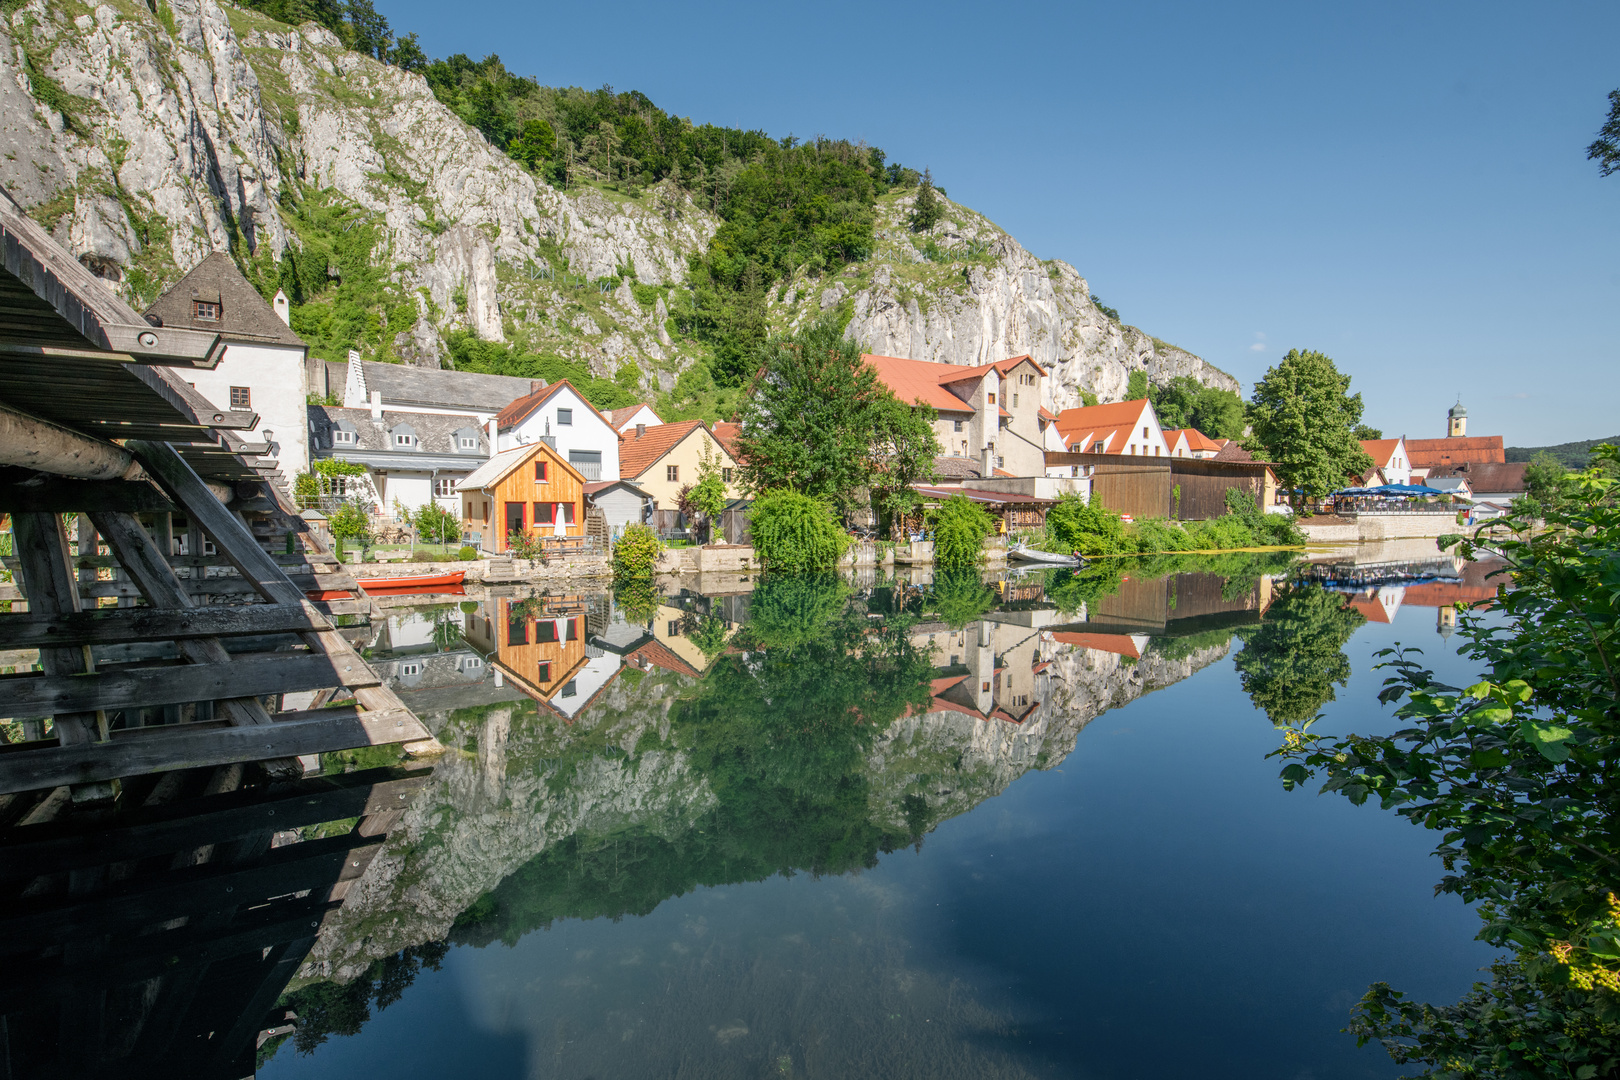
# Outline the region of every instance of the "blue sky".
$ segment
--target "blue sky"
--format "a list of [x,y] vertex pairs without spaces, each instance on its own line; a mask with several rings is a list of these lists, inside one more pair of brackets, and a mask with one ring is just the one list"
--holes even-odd
[[785,135],[863,138],[909,166],[929,167],[950,196],[988,215],[1039,256],[1069,260],[1125,321],[1204,356],[1250,385],[1289,347],[1321,349],[1352,375],[1367,404],[1366,420],[1391,435],[1442,436],[1444,411],[1461,394],[1475,434],[1503,434],[1511,446],[1620,435],[1620,175],[1604,180],[1584,155],[1620,82],[1620,5],[1609,3],[1238,4],[1176,3],[871,4],[830,0],[814,5],[620,3],[556,6],[486,0],[457,4],[380,0],[397,32],[417,31],[429,55],[499,53],[510,69],[552,85],[638,89],[671,113]]

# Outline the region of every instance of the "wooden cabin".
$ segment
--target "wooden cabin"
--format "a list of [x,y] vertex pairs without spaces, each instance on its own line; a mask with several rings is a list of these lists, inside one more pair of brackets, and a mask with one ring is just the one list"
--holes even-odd
[[488,552],[508,553],[511,534],[533,532],[544,538],[582,538],[585,534],[584,477],[558,451],[542,440],[496,454],[456,486],[461,499],[462,535]]

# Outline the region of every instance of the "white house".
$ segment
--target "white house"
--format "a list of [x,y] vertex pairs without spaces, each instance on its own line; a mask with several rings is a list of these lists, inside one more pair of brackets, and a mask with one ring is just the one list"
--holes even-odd
[[217,252],[206,257],[144,312],[152,325],[210,331],[220,334],[226,345],[224,356],[213,370],[187,369],[186,380],[217,408],[256,413],[259,419],[254,429],[237,432],[247,440],[268,443],[271,450],[260,460],[273,459],[289,487],[295,474],[309,469],[310,451],[306,421],[307,379],[305,369],[307,346],[289,327],[286,296],[277,292],[274,309],[242,275],[228,254]]
[[1360,444],[1373,459],[1373,468],[1360,479],[1363,486],[1377,486],[1387,484],[1407,485],[1412,482],[1412,464],[1403,437],[1395,439],[1362,440]]
[[608,414],[610,420],[616,430],[622,434],[639,426],[649,427],[664,424],[661,419],[648,403],[643,402],[632,406],[611,410]]
[[1145,399],[1134,400],[1067,409],[1060,413],[1055,426],[1067,452],[1158,457],[1171,457],[1171,448],[1150,401]]
[[925,403],[936,411],[934,430],[943,452],[942,464],[959,466],[948,470],[951,476],[972,471],[982,477],[997,475],[1019,477],[1042,475],[1051,414],[1042,407],[1047,372],[1025,354],[990,364],[971,367],[867,354],[862,358],[903,404]]
[[393,411],[309,405],[307,411],[314,458],[333,458],[365,466],[365,477],[337,477],[338,494],[372,499],[379,511],[389,512],[397,502],[411,512],[431,501],[460,517],[460,501],[455,485],[482,465],[491,455],[487,432],[476,415]]
[[545,439],[589,482],[620,479],[620,433],[612,421],[598,410],[565,379],[511,402],[497,415],[497,452]]

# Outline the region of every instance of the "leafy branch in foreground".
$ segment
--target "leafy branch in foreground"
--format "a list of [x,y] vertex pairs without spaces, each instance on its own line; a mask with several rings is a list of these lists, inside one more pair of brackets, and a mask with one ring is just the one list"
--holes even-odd
[[1484,526],[1470,538],[1441,538],[1471,560],[1487,544],[1502,555],[1513,588],[1500,591],[1494,620],[1467,612],[1462,619],[1463,652],[1488,673],[1466,689],[1442,684],[1405,649],[1386,650],[1384,703],[1401,702],[1396,716],[1409,724],[1391,735],[1327,737],[1311,733],[1312,720],[1292,725],[1285,735],[1283,781],[1290,790],[1319,774],[1324,792],[1336,792],[1359,804],[1376,797],[1382,807],[1443,835],[1437,850],[1447,873],[1436,888],[1475,904],[1484,922],[1479,938],[1512,954],[1493,966],[1493,978],[1455,1006],[1421,1005],[1378,983],[1357,1008],[1350,1027],[1361,1042],[1381,1038],[1395,1060],[1429,1065],[1425,1076],[1455,1078],[1608,1077],[1620,1070],[1620,820],[1620,779],[1614,771],[1620,748],[1620,519],[1615,481],[1604,473],[1620,461],[1620,451],[1606,444],[1594,452],[1596,467],[1566,478],[1540,532],[1526,516]]

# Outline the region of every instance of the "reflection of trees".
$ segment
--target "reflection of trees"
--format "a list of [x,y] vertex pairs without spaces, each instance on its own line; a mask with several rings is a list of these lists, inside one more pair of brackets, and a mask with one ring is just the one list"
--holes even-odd
[[[373,962],[364,975],[345,984],[321,981],[309,984],[285,995],[281,1002],[297,1014],[297,1027],[291,1038],[300,1053],[309,1054],[332,1035],[356,1035],[370,1018],[372,1007],[382,1010],[399,999],[423,967],[437,971],[450,946],[442,942],[427,942]],[[264,1044],[259,1053],[260,1067],[275,1053],[282,1040]]]
[[1246,643],[1234,662],[1244,688],[1257,708],[1263,709],[1276,726],[1312,719],[1326,702],[1335,700],[1334,685],[1345,686],[1351,673],[1350,663],[1342,649],[1365,617],[1345,605],[1341,596],[1316,585],[1298,584],[1280,587],[1260,627],[1238,631]]
[[960,569],[938,571],[925,604],[954,629],[960,629],[970,622],[976,621],[995,606],[998,600],[997,592],[983,581],[977,569]]
[[911,843],[925,830],[926,815],[908,810],[905,834],[875,823],[867,758],[877,734],[909,708],[927,707],[932,657],[912,646],[907,635],[915,620],[902,616],[877,623],[847,600],[847,588],[836,579],[767,578],[754,595],[745,642],[749,651],[723,654],[670,713],[675,741],[715,796],[716,805],[676,837],[648,824],[606,837],[573,836],[547,849],[487,894],[458,920],[452,940],[476,944],[516,938],[557,918],[638,915],[696,886],[758,880],[797,870],[836,874],[875,864],[877,855]]

